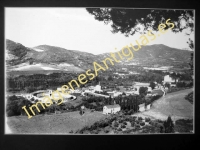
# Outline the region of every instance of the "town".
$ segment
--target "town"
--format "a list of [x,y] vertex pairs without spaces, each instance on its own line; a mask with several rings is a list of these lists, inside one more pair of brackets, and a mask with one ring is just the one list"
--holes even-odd
[[[5,133],[52,134],[122,134],[159,133],[194,133],[194,110],[195,98],[194,89],[195,85],[194,68],[194,10],[135,9],[135,8],[126,9],[120,8],[76,8],[72,9],[66,8],[61,9],[41,8],[37,9],[5,8],[6,13],[5,66],[5,120]],[[23,24],[25,19],[28,24]],[[35,15],[30,20],[33,13]]]
[[[80,101],[84,101],[87,99],[98,97],[103,101],[103,99],[112,99],[113,102],[107,103],[113,105],[103,105],[96,110],[101,110],[103,114],[109,114],[116,113],[121,110],[122,104],[118,101],[114,99],[125,97],[132,96],[138,100],[137,106],[135,106],[135,112],[141,112],[147,110],[149,110],[151,106],[151,102],[148,102],[148,99],[155,97],[164,96],[168,93],[169,89],[177,88],[177,83],[187,83],[186,87],[192,87],[192,77],[187,81],[178,82],[180,79],[178,77],[174,78],[171,77],[174,72],[167,72],[161,68],[162,72],[168,73],[168,75],[163,76],[163,82],[159,83],[155,81],[147,82],[133,82],[126,86],[114,84],[116,85],[112,87],[101,86],[101,80],[97,85],[91,86],[87,86],[80,88],[75,88],[75,90],[69,89],[66,91],[67,95],[63,93],[61,88],[57,88],[56,91],[60,93],[53,96],[59,100],[53,100],[52,95],[53,89],[40,90],[29,93],[17,95],[15,96],[20,96],[25,98],[31,103],[36,105],[31,106],[31,111],[34,116],[36,114],[32,109],[33,106],[37,109],[33,109],[39,113],[40,113],[39,104],[41,105],[43,109],[48,100],[43,97],[49,97],[52,103],[48,102],[48,108],[52,104],[57,104],[59,101],[60,94],[63,99],[63,105],[67,104],[73,101],[76,102],[76,100]],[[119,77],[126,78],[126,74],[132,74],[132,71],[128,72],[126,67],[121,69],[124,74],[119,73],[120,71],[115,73]],[[58,114],[63,109],[58,107],[58,108],[53,111]],[[77,105],[75,110],[81,109],[81,106],[84,106],[84,103]],[[22,109],[24,109],[28,116],[31,116],[26,109],[26,106]],[[142,94],[143,101],[139,101],[138,96],[141,96]],[[89,108],[96,108],[94,103],[93,107],[90,104]],[[58,105],[62,104],[60,102]],[[69,108],[66,109],[69,110]]]

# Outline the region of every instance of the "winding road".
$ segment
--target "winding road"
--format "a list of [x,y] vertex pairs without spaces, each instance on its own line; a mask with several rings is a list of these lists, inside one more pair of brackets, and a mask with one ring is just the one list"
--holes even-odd
[[193,91],[193,88],[189,89],[187,89],[171,93],[168,94],[153,102],[151,109],[147,111],[141,112],[136,114],[137,116],[148,117],[156,119],[166,120],[169,115],[171,116],[173,120],[182,119],[184,118],[191,119],[193,118],[193,104],[192,104],[184,98],[186,95]]

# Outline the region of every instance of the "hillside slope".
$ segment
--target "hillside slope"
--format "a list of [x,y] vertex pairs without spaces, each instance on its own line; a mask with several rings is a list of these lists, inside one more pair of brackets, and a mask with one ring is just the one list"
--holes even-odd
[[[12,68],[11,66],[21,65],[25,63],[27,65],[38,64],[42,64],[47,66],[45,67],[50,67],[51,69],[55,67],[58,69],[64,69],[70,71],[69,67],[76,67],[77,69],[84,70],[91,68],[92,69],[94,61],[101,62],[105,57],[110,57],[110,53],[106,53],[98,55],[95,55],[90,53],[74,50],[69,50],[62,48],[53,46],[45,45],[41,45],[31,48],[26,47],[19,43],[16,43],[10,40],[6,40],[6,64]],[[122,63],[117,63],[114,65],[119,65],[121,64],[128,65],[136,62],[137,64],[150,66],[153,65],[167,66],[180,65],[187,65],[190,60],[190,54],[193,52],[186,50],[181,50],[174,48],[169,47],[162,44],[158,44],[152,45],[143,46],[139,51],[135,51],[130,47],[135,57],[129,61],[126,59],[130,56],[124,56]],[[125,50],[125,53],[128,55],[128,50]],[[58,66],[62,66],[61,68]]]

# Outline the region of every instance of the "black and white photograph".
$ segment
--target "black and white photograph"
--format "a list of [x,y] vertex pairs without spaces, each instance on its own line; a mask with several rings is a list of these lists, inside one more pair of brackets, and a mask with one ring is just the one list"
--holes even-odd
[[140,8],[116,7],[4,7],[5,17],[4,61],[5,71],[5,95],[4,99],[5,105],[5,123],[4,134],[51,135],[131,135],[168,134],[195,134],[195,106],[195,75],[195,9]]

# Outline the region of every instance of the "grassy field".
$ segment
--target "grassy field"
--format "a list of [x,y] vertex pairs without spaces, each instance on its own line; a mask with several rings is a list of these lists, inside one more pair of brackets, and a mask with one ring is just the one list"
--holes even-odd
[[17,134],[31,133],[34,134],[68,134],[71,130],[74,132],[77,130],[82,128],[87,125],[91,125],[95,122],[106,117],[101,113],[103,112],[90,112],[90,110],[87,110],[85,114],[82,117],[79,113],[79,111],[70,112],[66,113],[59,114],[45,115],[39,115],[35,116],[30,119],[27,118],[27,116],[18,116],[8,117],[6,122],[12,133]]

